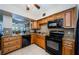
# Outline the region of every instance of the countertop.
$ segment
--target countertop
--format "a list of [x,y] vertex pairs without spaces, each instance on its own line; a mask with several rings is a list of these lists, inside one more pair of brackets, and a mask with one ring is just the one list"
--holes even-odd
[[2,38],[5,37],[13,37],[22,36],[20,35],[5,35],[7,36],[2,36]]
[[63,39],[64,40],[75,41],[75,37],[64,36]]
[[48,34],[44,33],[30,33],[32,34],[44,36],[48,36]]

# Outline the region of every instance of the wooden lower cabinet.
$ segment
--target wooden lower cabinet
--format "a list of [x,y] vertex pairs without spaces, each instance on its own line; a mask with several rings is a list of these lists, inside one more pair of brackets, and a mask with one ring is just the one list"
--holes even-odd
[[40,38],[38,39],[37,37],[35,40],[35,44],[40,45],[40,41],[39,43]]
[[6,54],[17,49],[21,48],[22,44],[22,37],[20,36],[10,36],[6,37],[2,37],[1,42],[1,54]]
[[41,48],[45,49],[45,40],[43,36],[40,36],[40,37],[36,39],[36,44],[40,46]]
[[45,39],[40,39],[39,44],[39,46],[43,48],[44,50],[45,48]]
[[16,46],[12,46],[12,47],[5,48],[3,49],[3,53],[1,54],[5,54],[17,49],[17,47]]
[[63,46],[63,55],[72,55],[73,53],[73,48],[68,46]]
[[37,34],[32,34],[31,37],[31,44],[34,44],[32,43],[36,44],[42,48],[45,49],[45,37],[41,35]]
[[31,44],[35,43],[35,34],[31,34]]
[[64,41],[63,41],[62,54],[63,55],[74,55],[74,41],[66,40]]

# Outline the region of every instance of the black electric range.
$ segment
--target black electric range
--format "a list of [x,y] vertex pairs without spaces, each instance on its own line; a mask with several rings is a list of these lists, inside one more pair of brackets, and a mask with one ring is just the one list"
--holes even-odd
[[64,34],[63,30],[62,32],[60,31],[50,31],[50,35],[49,33],[50,36],[46,36],[46,52],[47,52],[53,55],[61,55],[62,53],[62,39],[64,35]]

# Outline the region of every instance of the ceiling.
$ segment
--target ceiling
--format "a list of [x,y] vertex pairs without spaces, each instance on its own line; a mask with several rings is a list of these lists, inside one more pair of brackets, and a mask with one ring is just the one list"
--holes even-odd
[[[32,5],[30,4],[29,3],[30,10],[28,10],[30,11],[26,10],[27,14],[28,17],[34,19],[35,20],[39,20],[40,19],[48,16],[62,11],[76,6],[75,4],[38,4],[40,7],[40,9],[38,9]],[[44,12],[45,13],[47,14],[44,16],[42,16]]]
[[[38,20],[48,16],[49,16],[53,14],[69,9],[69,8],[72,8],[76,6],[76,4],[36,4],[40,6],[40,9],[37,9],[33,4],[28,4],[29,5],[30,10],[26,10],[27,4],[11,4],[9,5],[9,4],[0,4],[0,14],[6,14],[6,15],[10,15],[13,16],[13,18],[27,19],[29,18],[34,20]],[[46,13],[46,15],[45,16],[43,16],[44,13]],[[20,15],[19,17],[18,15]],[[23,17],[21,17],[22,15]],[[25,17],[23,18],[23,17]]]

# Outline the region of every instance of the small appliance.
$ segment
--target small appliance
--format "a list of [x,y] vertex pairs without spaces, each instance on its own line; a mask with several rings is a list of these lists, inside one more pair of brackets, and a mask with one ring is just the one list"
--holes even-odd
[[49,21],[48,24],[48,28],[64,28],[63,25],[63,18],[59,19],[57,19],[53,21]]

